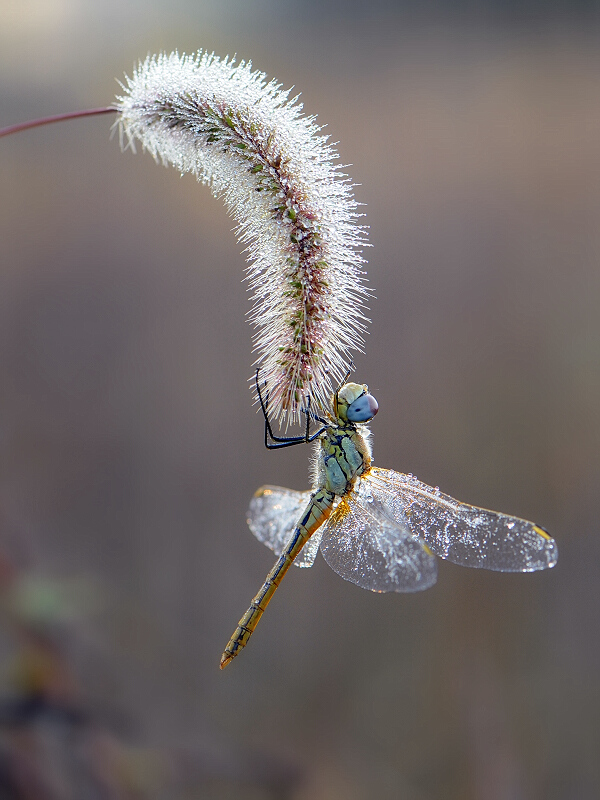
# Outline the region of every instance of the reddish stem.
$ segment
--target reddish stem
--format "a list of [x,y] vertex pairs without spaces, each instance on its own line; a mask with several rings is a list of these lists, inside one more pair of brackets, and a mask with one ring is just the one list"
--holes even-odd
[[20,123],[0,129],[0,137],[5,136],[25,130],[45,125],[70,119],[94,115],[108,114],[117,112],[117,108],[107,107],[65,113]]

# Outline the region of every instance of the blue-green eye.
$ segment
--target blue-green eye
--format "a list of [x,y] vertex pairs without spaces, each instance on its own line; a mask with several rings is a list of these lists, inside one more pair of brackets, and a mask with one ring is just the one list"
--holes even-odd
[[375,416],[378,411],[378,404],[375,398],[369,394],[363,394],[358,398],[348,407],[346,416],[349,421],[354,422],[365,422],[370,420]]

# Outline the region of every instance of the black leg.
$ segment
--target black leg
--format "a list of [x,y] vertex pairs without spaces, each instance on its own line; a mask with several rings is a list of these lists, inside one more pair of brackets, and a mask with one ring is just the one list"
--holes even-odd
[[[268,414],[268,392],[265,399],[263,399],[258,380],[259,369],[257,369],[255,380],[257,392],[262,411],[265,421],[265,447],[268,449],[277,449],[312,442],[321,434],[324,428],[320,429],[311,436],[310,433],[310,421],[311,417],[310,408],[310,396],[308,409],[303,411],[307,415],[305,436],[291,437],[279,437],[274,435],[271,426]],[[321,422],[326,422],[315,416],[314,418]]]
[[308,414],[313,421],[320,423],[325,426],[331,425],[331,420],[324,419],[316,414],[310,412],[306,409],[301,409],[301,413]]
[[310,419],[310,415],[311,397],[309,392],[307,407],[306,412],[306,424],[305,437],[305,442],[309,442]]
[[352,359],[350,359],[350,363],[349,368],[346,374],[342,380],[335,393],[336,398],[341,389],[346,383],[350,375],[355,368],[355,366]]

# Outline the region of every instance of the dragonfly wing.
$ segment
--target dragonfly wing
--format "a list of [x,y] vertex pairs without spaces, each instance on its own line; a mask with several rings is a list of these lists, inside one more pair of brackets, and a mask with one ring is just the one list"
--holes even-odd
[[[277,555],[281,554],[295,529],[303,511],[310,501],[311,495],[310,491],[300,492],[276,486],[263,486],[255,494],[251,500],[247,514],[247,522],[253,534]],[[295,566],[310,567],[314,563],[321,539],[322,533],[319,529],[308,541],[294,561]]]
[[557,563],[557,543],[540,527],[529,521],[462,503],[419,481],[413,476],[373,467],[365,480],[373,494],[385,508],[385,513],[395,520],[407,520],[413,533],[423,538],[435,554],[460,565],[506,572],[529,572],[552,567]]
[[321,551],[329,566],[343,578],[369,590],[380,592],[411,592],[426,589],[435,583],[437,576],[436,561],[428,547],[411,533],[405,521],[389,519],[381,513],[377,502],[369,502],[363,494],[362,488],[342,498],[326,524],[321,545]]

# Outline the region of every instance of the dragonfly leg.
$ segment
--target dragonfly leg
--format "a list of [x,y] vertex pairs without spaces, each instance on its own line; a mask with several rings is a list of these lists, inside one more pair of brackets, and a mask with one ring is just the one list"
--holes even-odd
[[263,585],[240,620],[221,657],[220,668],[223,669],[247,644],[270,600],[292,563],[313,533],[326,521],[332,511],[335,495],[321,488],[311,499],[289,542],[274,566],[269,573]]
[[349,369],[336,390],[335,394],[336,398],[339,392],[346,383],[352,372],[354,371],[355,367],[353,360],[354,359],[350,359]]
[[304,410],[307,415],[306,424],[306,430],[304,436],[286,437],[278,437],[273,433],[268,414],[269,398],[268,391],[264,399],[262,395],[258,379],[259,369],[257,369],[255,379],[256,387],[258,396],[265,422],[265,437],[264,441],[266,449],[277,449],[312,442],[322,433],[323,427],[310,436],[310,419],[313,418],[320,422],[326,422],[310,412],[310,396],[308,411]]

